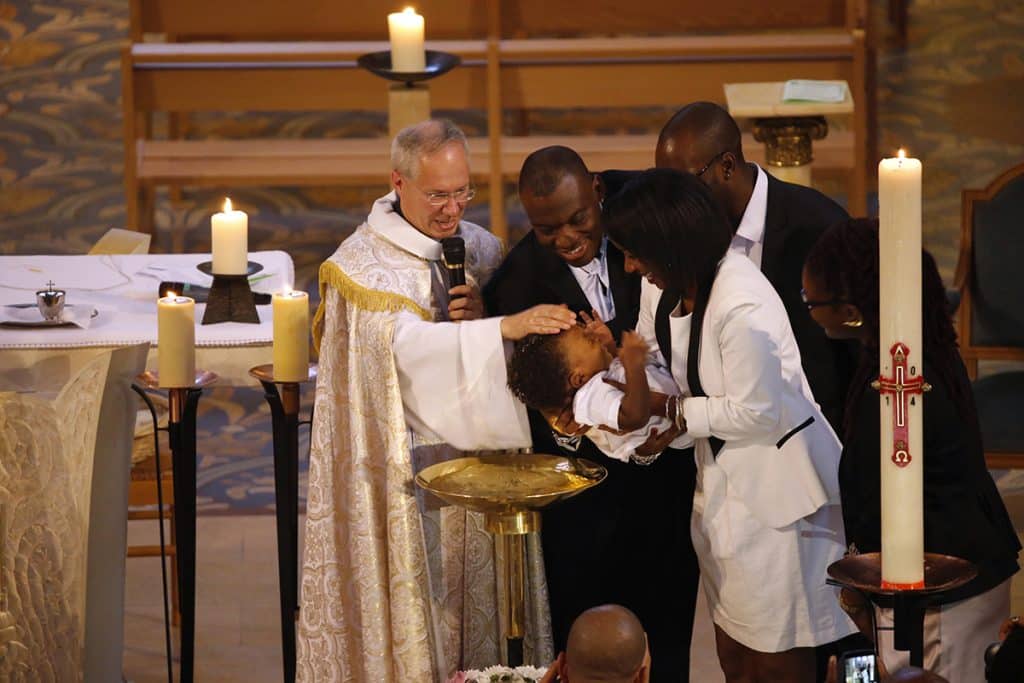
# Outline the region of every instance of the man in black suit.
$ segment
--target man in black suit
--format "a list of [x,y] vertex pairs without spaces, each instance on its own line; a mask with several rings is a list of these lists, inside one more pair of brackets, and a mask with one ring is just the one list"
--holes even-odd
[[849,344],[829,339],[811,318],[801,296],[801,274],[805,258],[820,235],[833,224],[848,218],[846,211],[831,199],[814,189],[781,181],[744,159],[739,128],[728,112],[712,102],[694,102],[680,109],[666,124],[660,134],[656,150],[656,165],[692,173],[705,182],[732,222],[736,233],[731,249],[745,252],[761,269],[783,301],[800,351],[803,368],[814,396],[831,425],[841,434],[842,407],[856,358]]
[[[622,604],[635,612],[647,629],[651,649],[653,681],[687,681],[698,570],[689,531],[695,473],[692,451],[666,450],[650,467],[609,459],[586,439],[557,441],[541,414],[530,410],[534,452],[577,455],[601,464],[610,473],[602,484],[543,512],[542,535],[556,649],[563,651],[573,620],[587,609],[606,603]],[[514,247],[484,290],[484,300],[490,315],[512,314],[539,303],[564,303],[576,312],[598,310],[616,337],[635,327],[639,312],[640,278],[624,271],[624,255],[606,239],[601,223],[601,204],[609,183],[621,186],[629,173],[591,174],[576,152],[566,147],[549,147],[534,152],[525,161],[519,178],[519,193],[533,230]],[[650,445],[656,452],[662,443]]]

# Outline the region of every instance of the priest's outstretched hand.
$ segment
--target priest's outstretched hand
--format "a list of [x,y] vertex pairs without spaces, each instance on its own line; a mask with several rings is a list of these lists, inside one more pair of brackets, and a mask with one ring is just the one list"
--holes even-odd
[[516,314],[504,317],[501,321],[501,333],[504,340],[517,341],[531,334],[556,334],[564,330],[569,329],[576,324],[576,314],[564,305],[540,304]]

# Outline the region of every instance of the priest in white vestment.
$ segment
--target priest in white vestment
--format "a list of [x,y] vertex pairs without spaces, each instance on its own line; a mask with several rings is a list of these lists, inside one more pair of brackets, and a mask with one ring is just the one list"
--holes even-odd
[[[500,242],[484,229],[460,219],[471,196],[466,137],[448,121],[428,121],[402,130],[392,143],[392,192],[374,202],[368,218],[320,268],[321,305],[313,325],[320,352],[312,434],[298,641],[298,679],[305,682],[444,681],[458,669],[479,668],[500,662],[504,638],[496,579],[502,562],[480,515],[445,505],[415,489],[414,474],[432,462],[461,456],[460,451],[527,447],[530,443],[526,413],[506,389],[506,342],[536,332],[555,332],[571,325],[574,315],[563,307],[539,306],[514,316],[484,319],[479,290],[502,259]],[[543,568],[536,539],[530,539],[526,661],[542,664],[553,658]],[[448,291],[439,239],[455,235],[465,240],[467,285]]]

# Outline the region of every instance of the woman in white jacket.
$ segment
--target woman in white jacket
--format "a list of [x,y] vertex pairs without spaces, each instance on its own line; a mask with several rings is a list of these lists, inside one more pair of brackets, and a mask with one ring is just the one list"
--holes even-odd
[[626,269],[646,277],[638,332],[659,347],[684,397],[670,405],[671,418],[694,438],[698,473],[691,529],[715,629],[719,660],[728,683],[813,683],[815,668],[814,647],[843,637],[856,630],[837,603],[835,590],[826,585],[826,569],[845,549],[836,476],[841,445],[813,399],[801,367],[799,353],[783,304],[770,284],[747,256],[729,251],[733,231],[706,187],[694,176],[666,169],[652,169],[642,174],[606,203],[604,218],[610,237],[626,256]]

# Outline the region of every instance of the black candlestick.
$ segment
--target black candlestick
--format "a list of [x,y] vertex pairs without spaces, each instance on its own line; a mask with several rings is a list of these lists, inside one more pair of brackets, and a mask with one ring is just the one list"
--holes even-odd
[[359,66],[382,78],[403,83],[410,87],[417,82],[429,80],[446,73],[461,63],[461,59],[458,55],[434,50],[425,50],[425,66],[423,71],[414,72],[402,71],[393,71],[391,61],[391,52],[388,50],[361,55],[356,61]]
[[[168,432],[173,466],[174,514],[176,533],[176,559],[178,574],[178,589],[180,621],[180,682],[191,683],[194,679],[195,605],[196,557],[196,419],[199,399],[204,388],[217,380],[217,374],[199,370],[191,387],[168,388],[169,408]],[[137,378],[138,383],[147,390],[160,389],[158,373],[146,372]],[[157,486],[161,485],[158,472]]]
[[256,308],[253,294],[247,277],[263,269],[263,265],[253,262],[248,262],[247,272],[243,274],[221,274],[213,272],[211,262],[204,262],[196,266],[200,271],[212,275],[213,279],[202,321],[203,325],[227,322],[253,323],[258,324],[260,320]]
[[951,556],[929,553],[924,554],[924,587],[915,589],[894,589],[882,584],[881,553],[866,553],[843,558],[828,567],[829,583],[852,589],[868,596],[893,596],[893,638],[895,650],[909,651],[910,665],[919,667],[923,666],[923,619],[927,601],[933,600],[935,596],[959,587],[977,576],[977,568],[967,560]]
[[[273,366],[269,364],[253,367],[249,374],[261,382],[272,416],[279,580],[284,679],[285,683],[294,683],[296,676],[296,622],[299,610],[298,597],[298,430],[300,425],[312,422],[299,420],[301,382],[275,380]],[[317,364],[310,364],[307,381],[315,381],[317,374]]]

